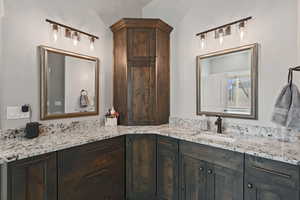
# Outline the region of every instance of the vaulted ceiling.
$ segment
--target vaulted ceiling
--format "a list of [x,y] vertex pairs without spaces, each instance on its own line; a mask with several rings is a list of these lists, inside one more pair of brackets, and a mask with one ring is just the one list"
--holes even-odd
[[147,5],[148,3],[152,1],[153,0],[80,0],[76,2],[81,2],[84,6],[88,6],[94,8],[97,12],[105,24],[110,25],[117,21],[118,19],[126,17],[142,17],[142,11],[143,7]]

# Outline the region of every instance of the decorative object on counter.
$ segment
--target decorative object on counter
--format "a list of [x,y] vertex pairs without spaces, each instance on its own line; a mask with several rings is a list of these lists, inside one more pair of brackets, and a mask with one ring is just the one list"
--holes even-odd
[[[86,116],[98,115],[99,111],[99,60],[98,58],[67,51],[44,46],[40,46],[41,56],[41,108],[40,108],[42,120]],[[78,89],[84,88],[79,99]]]
[[197,78],[196,82],[197,94],[197,115],[217,116],[237,118],[257,119],[258,83],[258,44],[252,44],[234,48],[215,52],[203,55],[197,56]]
[[80,34],[85,35],[89,38],[90,42],[90,50],[93,51],[94,49],[94,47],[95,39],[99,39],[99,37],[86,32],[80,30],[63,24],[47,19],[46,18],[46,22],[50,23],[51,27],[51,30],[53,37],[54,42],[57,42],[58,39],[60,34],[59,35],[60,29],[65,29],[65,33],[64,34],[66,38],[70,38],[74,40],[73,41],[74,46],[78,46],[77,45],[80,40]]
[[293,83],[293,71],[300,71],[300,66],[292,68],[289,69],[288,78],[288,83],[282,90],[279,96],[276,101],[275,106],[272,117],[272,122],[288,128],[300,130],[300,93],[298,87],[294,84]]
[[36,122],[31,122],[26,124],[25,133],[25,137],[29,139],[35,138],[39,136],[40,131],[39,128],[41,125],[40,123]]
[[224,36],[232,35],[231,34],[231,26],[236,25],[238,25],[238,28],[241,42],[243,40],[245,36],[245,32],[246,26],[247,21],[251,20],[253,17],[249,16],[251,17],[244,18],[227,24],[201,32],[196,34],[196,36],[200,38],[201,44],[201,48],[204,49],[206,45],[206,40],[208,33],[213,32],[214,32],[215,36],[215,39],[219,39],[220,45],[222,45],[224,40]]
[[173,28],[161,20],[157,19],[129,18],[125,18],[112,25],[111,29],[114,35],[114,106],[120,113],[120,125],[156,125],[168,123],[170,108],[170,34]]
[[110,108],[112,109],[109,109],[105,116],[105,126],[116,126],[118,125],[118,121],[119,113],[115,111],[114,107]]

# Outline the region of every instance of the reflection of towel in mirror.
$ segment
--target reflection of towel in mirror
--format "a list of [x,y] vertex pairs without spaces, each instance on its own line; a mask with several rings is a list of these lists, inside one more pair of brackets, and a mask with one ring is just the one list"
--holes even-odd
[[272,121],[280,125],[285,126],[289,128],[300,128],[300,120],[299,116],[300,106],[300,94],[298,89],[296,85],[292,84],[288,84],[288,85],[284,87],[276,101],[275,107],[274,110],[272,117]]
[[88,95],[86,91],[82,90],[81,92],[80,99],[80,107],[83,108],[88,107],[89,104],[89,100]]

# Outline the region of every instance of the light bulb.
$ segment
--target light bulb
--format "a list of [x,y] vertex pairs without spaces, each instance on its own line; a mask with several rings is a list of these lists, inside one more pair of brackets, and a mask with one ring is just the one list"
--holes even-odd
[[240,40],[243,41],[245,34],[245,22],[243,21],[244,22],[240,22],[239,25],[240,36]]
[[55,23],[52,27],[52,31],[54,43],[55,42],[58,40],[58,27]]
[[73,35],[73,45],[76,46],[78,45],[78,42],[80,39],[78,32],[74,32]]
[[90,46],[90,50],[93,51],[94,49],[94,43],[91,43]]
[[76,46],[77,46],[78,42],[78,41],[75,37],[73,40],[73,45]]
[[94,44],[95,40],[96,39],[92,37],[91,39],[90,37],[90,50],[93,51],[95,47]]
[[201,40],[201,49],[204,49],[205,47],[205,35],[203,34],[200,36]]
[[219,41],[220,45],[222,45],[224,40],[224,33],[223,29],[219,29]]

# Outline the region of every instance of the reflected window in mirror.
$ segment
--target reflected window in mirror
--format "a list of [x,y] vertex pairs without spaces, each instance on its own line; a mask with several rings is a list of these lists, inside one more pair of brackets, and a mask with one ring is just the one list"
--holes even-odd
[[257,119],[257,44],[255,44],[227,50],[197,57],[197,114],[200,115],[204,114],[212,116],[219,115],[225,117],[231,117]]
[[98,89],[99,79],[98,74],[99,62],[97,58],[78,54],[48,47],[41,46],[41,51],[41,107],[41,119],[51,119],[69,117],[77,117],[91,115],[98,115]]

